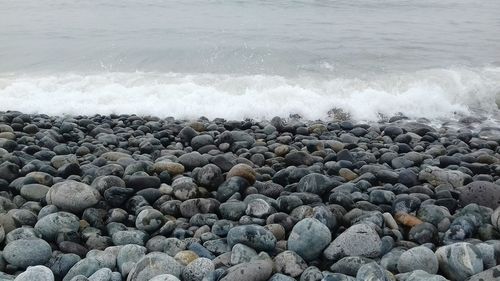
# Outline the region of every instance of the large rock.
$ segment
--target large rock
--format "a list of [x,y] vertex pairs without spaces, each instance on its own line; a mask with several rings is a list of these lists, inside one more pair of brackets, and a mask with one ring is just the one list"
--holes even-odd
[[78,182],[72,180],[68,180],[53,185],[47,193],[46,198],[47,204],[51,204],[55,205],[63,210],[66,210],[77,213],[81,212],[87,208],[92,206],[99,202],[101,197],[98,191],[94,188],[86,184]]
[[436,274],[438,270],[439,266],[437,258],[432,250],[424,246],[418,246],[410,249],[402,254],[399,258],[397,268],[400,273],[409,272],[417,270],[422,270],[427,272],[431,274]]
[[464,242],[460,242],[438,248],[435,253],[439,262],[439,266],[442,272],[444,272],[447,277],[452,280],[465,280],[469,277],[482,271],[483,271],[483,262],[480,251],[472,244]]
[[419,176],[419,180],[426,181],[431,184],[435,186],[442,184],[449,184],[455,187],[459,187],[463,186],[470,177],[467,175],[459,171],[453,170],[440,169],[439,167],[429,166],[420,171]]
[[268,230],[261,226],[257,225],[243,225],[232,228],[227,235],[227,244],[231,247],[239,243],[246,245],[258,251],[270,251],[274,250],[276,243],[276,239],[272,233]]
[[50,259],[52,252],[50,245],[45,241],[41,239],[36,238],[32,239],[21,239],[13,241],[5,246],[3,250],[3,256],[6,261],[10,264],[21,268],[25,268],[29,266],[39,265],[43,265]]
[[463,206],[473,203],[495,209],[500,205],[500,186],[494,183],[485,181],[477,181],[469,183],[465,186],[458,188],[460,192],[459,203]]
[[381,249],[382,243],[380,238],[376,231],[373,228],[366,224],[356,224],[347,229],[341,234],[323,251],[323,255],[329,260],[337,260],[345,256],[359,256],[372,258],[377,257],[381,254]]
[[321,253],[328,245],[332,239],[330,230],[322,223],[318,220],[313,218],[305,218],[296,224],[293,228],[289,236],[288,243],[288,249],[294,251],[308,262],[319,257]]

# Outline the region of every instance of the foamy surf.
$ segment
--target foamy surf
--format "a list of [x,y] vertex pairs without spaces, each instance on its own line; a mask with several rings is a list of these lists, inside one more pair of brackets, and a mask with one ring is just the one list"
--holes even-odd
[[62,74],[41,76],[25,75],[0,75],[0,111],[14,110],[30,113],[85,115],[120,113],[191,119],[198,117],[236,119],[269,119],[275,116],[299,115],[307,120],[328,119],[333,109],[340,109],[357,121],[378,121],[381,117],[402,114],[410,118],[451,119],[461,116],[481,113],[484,117],[497,112],[500,89],[500,68],[491,67],[476,69],[459,68],[453,69],[436,69],[375,77],[368,79],[337,77],[309,77],[289,78],[280,76],[165,73],[110,73],[88,74]]

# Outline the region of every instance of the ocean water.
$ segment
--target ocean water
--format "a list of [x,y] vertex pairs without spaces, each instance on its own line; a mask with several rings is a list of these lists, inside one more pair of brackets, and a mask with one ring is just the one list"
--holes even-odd
[[65,114],[127,113],[188,118],[206,117],[267,119],[277,115],[285,117],[295,114],[311,120],[332,118],[332,113],[341,110],[355,120],[373,121],[400,113],[414,119],[423,117],[433,120],[451,120],[471,115],[499,123],[500,83],[500,1],[496,0],[329,0],[264,1],[252,0],[120,0],[52,0],[46,1],[24,0],[2,0],[0,4],[0,111],[17,110],[30,113]]

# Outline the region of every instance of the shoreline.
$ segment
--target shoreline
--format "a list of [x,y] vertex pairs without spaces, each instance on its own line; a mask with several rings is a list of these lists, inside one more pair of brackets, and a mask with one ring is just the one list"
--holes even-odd
[[146,280],[162,274],[170,274],[151,280],[274,280],[401,280],[491,280],[499,269],[500,248],[500,129],[493,127],[473,128],[481,120],[470,116],[441,128],[395,117],[387,123],[355,123],[347,120],[307,121],[296,118],[283,119],[276,117],[268,121],[212,119],[200,118],[194,121],[133,115],[55,116],[0,111],[0,226],[0,280],[29,280],[35,276],[41,280]]

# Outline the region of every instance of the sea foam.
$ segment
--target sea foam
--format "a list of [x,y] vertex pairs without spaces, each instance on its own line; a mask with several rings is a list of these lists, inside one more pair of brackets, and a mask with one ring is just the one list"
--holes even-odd
[[280,76],[165,73],[124,73],[110,72],[94,74],[0,75],[0,111],[13,110],[31,113],[86,115],[120,113],[192,119],[200,117],[235,119],[267,119],[277,116],[287,117],[295,113],[308,120],[327,119],[334,108],[349,114],[352,119],[360,121],[376,121],[382,117],[403,114],[411,118],[425,117],[430,119],[451,118],[473,114],[487,115],[498,112],[498,102],[500,94],[500,67],[476,69],[459,68],[451,69],[432,69],[409,73],[382,75],[368,79],[339,77],[301,77],[289,78]]

